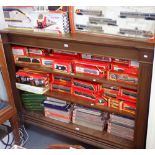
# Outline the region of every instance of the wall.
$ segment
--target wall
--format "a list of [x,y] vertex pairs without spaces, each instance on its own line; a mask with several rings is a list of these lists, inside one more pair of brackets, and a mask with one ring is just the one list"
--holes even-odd
[[[155,60],[153,66],[154,66],[153,69],[152,83],[151,90],[150,103],[149,112],[148,127],[147,137],[146,148],[151,149],[155,149],[155,98],[154,94],[155,90]],[[154,53],[155,55],[155,50]]]

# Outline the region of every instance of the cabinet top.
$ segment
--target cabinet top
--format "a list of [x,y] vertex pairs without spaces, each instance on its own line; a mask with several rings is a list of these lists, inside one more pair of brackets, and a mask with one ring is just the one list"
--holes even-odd
[[106,35],[106,34],[101,36],[99,35],[83,33],[78,33],[70,34],[60,35],[44,32],[35,32],[32,30],[17,30],[3,29],[5,30],[0,30],[0,34],[18,35],[24,36],[35,37],[40,38],[57,40],[61,40],[65,41],[66,40],[72,42],[88,43],[96,45],[116,46],[119,47],[133,48],[148,49],[153,50],[154,48],[155,42],[149,42],[148,40],[135,38],[130,38],[119,36]]

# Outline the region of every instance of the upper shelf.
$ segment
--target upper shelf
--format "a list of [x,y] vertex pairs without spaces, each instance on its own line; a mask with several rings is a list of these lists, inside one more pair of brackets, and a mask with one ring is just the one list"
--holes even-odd
[[2,38],[3,44],[7,43],[20,45],[27,46],[31,46],[43,48],[51,48],[61,50],[67,50],[73,52],[89,53],[93,53],[110,57],[123,58],[141,61],[142,62],[152,63],[153,62],[154,50],[154,43],[149,42],[145,40],[132,38],[132,39],[127,38],[118,36],[114,36],[106,35],[98,36],[80,33],[71,34],[63,35],[58,35],[50,33],[36,32],[31,31],[13,30],[9,30],[8,29],[0,31]]
[[92,43],[100,45],[98,44],[104,45],[102,44],[110,45],[128,47],[132,47],[148,49],[153,49],[155,43],[150,42],[144,39],[136,38],[129,38],[121,36],[109,35],[105,34],[101,35],[96,35],[84,33],[77,33],[71,34],[59,35],[51,33],[43,32],[35,32],[32,30],[21,30],[7,29],[3,29],[5,30],[1,30],[0,33],[12,34],[16,35],[20,35],[32,37],[36,37],[48,39],[54,39],[61,40],[59,39],[66,41],[64,40],[77,41],[83,43]]

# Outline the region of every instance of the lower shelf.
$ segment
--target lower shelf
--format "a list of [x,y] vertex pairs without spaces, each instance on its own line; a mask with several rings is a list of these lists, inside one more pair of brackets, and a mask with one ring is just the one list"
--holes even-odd
[[46,129],[65,136],[90,144],[100,148],[122,148],[126,149],[130,148],[134,148],[133,142],[116,136],[106,133],[108,132],[103,132],[92,129],[78,125],[70,123],[68,123],[70,124],[61,122],[48,118],[46,118],[43,114],[39,113],[25,111],[23,112],[24,116],[24,122],[30,124]]

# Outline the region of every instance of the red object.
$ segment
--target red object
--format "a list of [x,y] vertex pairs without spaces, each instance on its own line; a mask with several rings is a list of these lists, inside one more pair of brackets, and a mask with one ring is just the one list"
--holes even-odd
[[119,110],[122,110],[123,101],[121,101],[117,99],[113,98],[109,98],[108,101],[108,105],[111,109],[112,108]]
[[126,73],[136,75],[138,75],[138,68],[136,67],[129,67],[123,64],[115,64],[117,63],[113,64],[115,63],[111,64],[111,69],[112,71],[116,71],[120,73]]
[[12,49],[13,55],[26,56],[28,55],[28,51],[27,47],[19,46],[12,46]]
[[124,59],[112,58],[112,62],[120,64],[124,64],[128,66],[130,65],[130,60]]
[[106,77],[106,70],[109,69],[109,63],[103,62],[102,63],[97,61],[85,60],[78,60],[80,61],[75,61],[73,62],[74,66],[73,64],[74,71],[75,73],[79,73],[90,76],[91,74],[91,76],[102,77]]
[[102,86],[99,84],[91,82],[88,82],[83,80],[73,79],[73,87],[79,89],[77,88],[81,89],[91,92],[99,92],[100,91]]
[[103,88],[102,92],[102,96],[104,96],[109,98],[113,97],[111,98],[117,98],[119,91],[118,90],[114,90],[106,88]]
[[55,71],[62,72],[71,73],[72,71],[72,66],[70,65],[72,65],[70,60],[64,60],[60,58],[61,59],[55,59],[54,63],[54,67],[53,67]]
[[73,89],[72,88],[73,92],[73,95],[78,96],[82,98],[86,99],[95,103],[97,99],[97,98],[96,94],[93,93],[89,91],[84,90],[86,89],[81,89],[76,87],[72,87]]
[[133,85],[137,85],[138,83],[138,76],[130,74],[115,72],[117,71],[107,71],[107,79],[110,80],[124,83]]
[[136,104],[124,101],[122,105],[122,111],[129,112],[127,113],[135,114],[136,112]]
[[35,48],[34,48],[28,48],[28,55],[31,56],[45,56],[45,52],[46,54],[45,49]]
[[59,84],[62,85],[60,84],[70,86],[72,85],[72,78],[70,77],[65,76],[56,74],[52,74],[52,82],[55,83]]
[[53,55],[55,58],[60,58],[60,57],[65,59],[68,60],[66,59],[70,60],[77,59],[81,59],[82,58],[81,53],[78,53],[74,52],[76,53],[71,52],[61,51],[55,51],[54,50]]
[[21,71],[16,72],[16,80],[18,83],[29,84],[29,85],[41,87],[45,87],[49,86],[49,74],[34,73],[23,71],[25,70],[21,70]]
[[133,91],[134,90],[124,89],[120,89],[119,93],[118,98],[119,99],[130,102],[135,103],[136,103],[137,99],[137,92]]
[[50,87],[52,92],[52,90],[56,91],[66,93],[72,94],[72,88],[70,84],[68,85],[69,84],[64,84],[58,82],[52,83],[51,82],[51,87]]
[[54,61],[55,59],[51,57],[42,57],[41,60],[41,65],[48,67],[54,68]]

